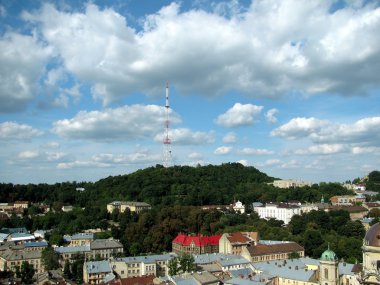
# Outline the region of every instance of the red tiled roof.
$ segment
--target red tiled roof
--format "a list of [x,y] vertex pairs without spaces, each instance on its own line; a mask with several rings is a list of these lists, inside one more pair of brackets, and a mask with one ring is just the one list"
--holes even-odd
[[182,234],[178,234],[176,238],[173,241],[173,243],[181,244],[183,246],[189,246],[192,242],[197,246],[215,245],[219,245],[219,240],[221,236],[222,235],[206,236],[190,236]]

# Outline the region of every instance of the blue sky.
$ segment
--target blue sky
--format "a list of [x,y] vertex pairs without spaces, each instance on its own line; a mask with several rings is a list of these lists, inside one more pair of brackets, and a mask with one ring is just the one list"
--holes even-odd
[[287,0],[243,1],[145,1],[0,1],[0,182],[25,183],[52,183],[66,181],[94,181],[108,176],[128,173],[157,164],[163,164],[163,143],[166,81],[170,86],[170,133],[173,164],[191,166],[236,162],[255,167],[271,176],[314,181],[344,181],[363,176],[380,167],[380,9],[378,1]]

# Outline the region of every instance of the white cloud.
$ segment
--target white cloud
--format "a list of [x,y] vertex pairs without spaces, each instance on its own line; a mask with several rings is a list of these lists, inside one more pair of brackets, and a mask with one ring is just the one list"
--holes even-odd
[[32,150],[29,150],[21,152],[18,154],[18,158],[23,159],[32,159],[36,158],[40,155],[39,151]]
[[303,150],[298,150],[294,152],[297,154],[305,155],[310,154],[323,155],[340,153],[343,152],[347,151],[347,147],[345,145],[341,144],[321,144],[319,145],[313,145],[308,148],[309,149]]
[[248,166],[249,164],[250,163],[246,160],[238,160],[237,162],[245,166]]
[[192,152],[194,153],[190,153],[188,156],[188,158],[193,159],[200,159],[204,156],[202,154],[197,152]]
[[375,145],[379,145],[380,137],[380,117],[370,117],[368,118],[364,118],[357,121],[352,124],[330,124],[330,128],[323,129],[319,132],[314,133],[311,137],[314,141],[321,142],[349,142],[366,143],[370,143]]
[[137,152],[126,154],[115,154],[105,153],[94,155],[91,160],[98,163],[111,164],[124,164],[150,162],[155,162],[162,159],[162,156],[158,154],[154,154],[147,151],[143,152],[139,151],[141,152]]
[[216,150],[215,148],[214,154],[223,155],[228,154],[232,151],[232,147],[222,146],[220,148],[219,146]]
[[269,155],[274,154],[274,152],[266,149],[247,148],[246,148],[244,148],[240,150],[239,151],[240,154],[249,155]]
[[254,123],[254,119],[256,119],[261,112],[264,106],[258,106],[250,104],[245,104],[235,103],[233,107],[229,109],[226,113],[219,115],[215,121],[216,123],[225,127],[235,127],[251,125]]
[[3,140],[27,140],[37,136],[39,136],[43,134],[43,132],[39,130],[35,129],[31,126],[24,124],[20,124],[13,122],[3,122],[5,123],[0,123],[0,139]]
[[[193,131],[189,129],[185,128],[176,128],[178,129],[173,129],[169,130],[169,136],[171,140],[172,144],[179,145],[199,145],[213,143],[215,140],[214,134],[212,131],[208,132]],[[162,132],[158,134],[157,134],[154,139],[157,142],[162,142],[163,140],[163,134]]]
[[[65,138],[97,140],[103,141],[124,140],[132,140],[153,137],[156,133],[163,132],[164,108],[156,105],[132,105],[112,109],[110,108],[103,111],[93,111],[89,112],[83,111],[79,112],[74,118],[61,120],[54,122],[52,131],[58,135]],[[181,120],[174,112],[171,115],[171,121],[176,124]]]
[[4,34],[0,39],[0,113],[7,113],[25,110],[28,103],[36,97],[37,83],[44,70],[44,66],[51,54],[51,48],[44,46],[38,42],[35,36],[22,35],[10,32]]
[[283,163],[282,162],[282,161],[278,159],[268,159],[270,160],[266,160],[264,164],[266,166],[275,166]]
[[235,143],[236,141],[236,134],[232,132],[230,132],[226,134],[223,138],[223,142],[226,143]]
[[265,116],[268,122],[273,124],[277,123],[278,120],[277,119],[275,116],[278,112],[278,110],[274,108],[269,110],[268,110]]
[[112,166],[110,164],[102,163],[91,161],[83,161],[75,160],[77,161],[69,162],[62,162],[57,164],[57,168],[59,169],[63,169],[82,168],[86,168],[90,167],[99,168],[107,168]]
[[379,155],[380,153],[380,147],[361,147],[357,146],[352,148],[352,153],[356,155],[366,154],[370,154]]
[[322,128],[326,126],[328,122],[324,120],[320,120],[312,117],[313,118],[293,118],[287,123],[272,131],[271,134],[273,136],[282,137],[288,139],[297,139],[309,136],[316,132],[320,132]]
[[377,35],[380,27],[380,8],[370,4],[361,6],[346,1],[346,6],[331,14],[330,10],[331,1],[268,0],[264,1],[253,1],[249,8],[243,11],[236,1],[223,5],[216,5],[213,13],[199,9],[182,12],[178,3],[172,3],[154,14],[148,15],[142,20],[143,29],[138,31],[128,26],[126,19],[111,8],[101,10],[90,2],[83,12],[60,11],[50,4],[46,4],[37,12],[23,14],[23,19],[40,25],[43,38],[59,55],[68,71],[83,81],[93,85],[93,95],[107,103],[136,90],[148,93],[161,93],[162,83],[169,77],[181,93],[193,92],[208,95],[220,94],[233,89],[249,94],[276,97],[293,90],[311,94],[322,92],[333,92],[343,94],[364,94],[369,88],[380,85],[376,76],[379,72],[378,59],[380,52],[380,40]]

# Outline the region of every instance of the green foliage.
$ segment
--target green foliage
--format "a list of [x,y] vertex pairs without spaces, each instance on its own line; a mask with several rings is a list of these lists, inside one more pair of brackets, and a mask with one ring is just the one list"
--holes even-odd
[[177,275],[177,274],[179,270],[179,265],[178,258],[174,257],[176,258],[173,258],[168,262],[169,276],[172,276]]
[[46,271],[51,270],[58,269],[59,267],[59,257],[58,253],[56,253],[52,247],[47,247],[42,251],[41,258],[42,263]]
[[196,270],[196,266],[195,261],[193,255],[189,254],[183,254],[179,259],[180,270],[183,272],[191,272]]
[[32,265],[25,261],[23,261],[21,265],[20,274],[19,273],[22,283],[25,284],[33,284],[33,277],[35,273],[35,271]]

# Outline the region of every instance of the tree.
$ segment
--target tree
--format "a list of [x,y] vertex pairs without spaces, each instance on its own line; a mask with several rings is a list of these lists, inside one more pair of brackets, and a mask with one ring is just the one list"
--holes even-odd
[[189,254],[184,254],[180,257],[179,261],[180,265],[180,269],[184,272],[190,272],[195,270],[196,268],[196,266],[195,261],[193,255]]
[[172,276],[177,275],[179,267],[178,260],[175,256],[173,259],[169,260],[168,264],[169,272],[169,276]]
[[289,259],[296,259],[300,258],[300,256],[298,252],[292,251],[294,252],[291,252],[288,256]]
[[21,280],[23,284],[33,284],[33,277],[35,273],[35,271],[32,265],[31,265],[27,262],[23,261],[21,266],[20,275]]
[[56,253],[52,247],[46,247],[42,252],[41,256],[42,264],[43,264],[46,271],[51,270],[58,269],[59,267],[59,258],[58,253]]
[[70,268],[70,262],[67,260],[66,260],[64,265],[64,269],[63,272],[65,276],[69,279],[73,278],[72,277],[72,274]]

